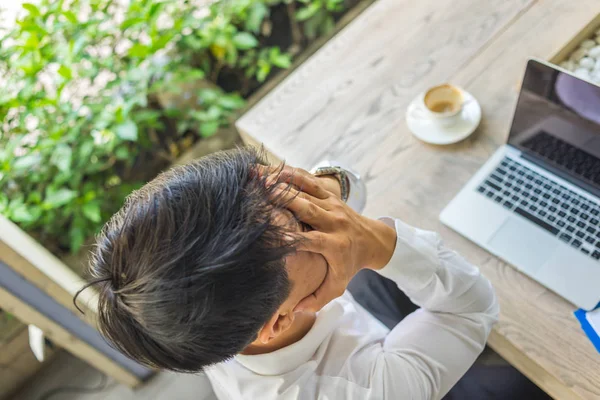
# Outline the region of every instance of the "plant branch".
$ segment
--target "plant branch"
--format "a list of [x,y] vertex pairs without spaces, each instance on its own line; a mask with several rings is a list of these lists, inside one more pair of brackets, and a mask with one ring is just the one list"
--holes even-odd
[[304,40],[303,34],[295,15],[296,15],[296,6],[294,1],[287,4],[287,11],[289,19],[292,38],[292,45],[289,47],[288,52],[293,55],[298,54],[302,48],[302,44]]
[[218,59],[217,63],[211,72],[210,78],[211,82],[215,83],[216,85],[218,78],[218,77],[223,67],[224,66],[222,61]]
[[248,78],[245,74],[243,70],[239,69],[235,70],[234,70],[241,84],[240,93],[243,97],[247,96],[250,89],[250,78]]
[[117,160],[115,156],[111,156],[102,168],[99,169],[99,171],[105,171],[112,168],[112,167],[116,164]]
[[175,157],[174,157],[170,154],[169,153],[162,150],[157,152],[156,151],[155,155],[162,159],[163,159],[169,162],[169,163],[173,163],[175,161]]

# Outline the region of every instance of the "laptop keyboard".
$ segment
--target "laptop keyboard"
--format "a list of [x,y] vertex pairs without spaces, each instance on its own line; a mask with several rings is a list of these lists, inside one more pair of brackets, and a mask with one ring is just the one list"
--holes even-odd
[[596,184],[600,184],[600,160],[596,157],[546,132],[542,131],[523,143],[522,146],[527,148],[547,160],[568,170],[582,178]]
[[600,260],[600,205],[583,197],[561,185],[539,174],[517,162],[509,158],[505,157],[477,189],[478,192],[496,202],[536,224],[593,259]]

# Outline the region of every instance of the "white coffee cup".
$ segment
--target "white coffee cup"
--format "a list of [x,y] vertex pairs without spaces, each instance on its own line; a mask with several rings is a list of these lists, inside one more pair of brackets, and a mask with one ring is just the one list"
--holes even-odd
[[469,102],[465,100],[462,90],[457,87],[450,84],[442,84],[428,89],[421,97],[419,102],[413,111],[411,116],[420,119],[425,119],[431,121],[436,124],[445,127],[453,126],[461,117],[464,106]]

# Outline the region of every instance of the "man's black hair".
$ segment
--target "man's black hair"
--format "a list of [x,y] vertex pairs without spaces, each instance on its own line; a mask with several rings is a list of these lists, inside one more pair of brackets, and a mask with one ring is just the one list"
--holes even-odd
[[189,164],[172,168],[129,196],[121,210],[107,223],[98,237],[90,268],[94,280],[90,283],[99,289],[98,319],[100,331],[112,345],[133,359],[148,366],[183,372],[197,372],[206,366],[226,360],[240,352],[257,337],[258,332],[288,296],[291,286],[284,264],[285,257],[294,251],[293,245],[284,242],[285,229],[274,223],[273,186],[266,185],[266,172],[256,166],[265,164],[256,151],[246,148],[212,154]]

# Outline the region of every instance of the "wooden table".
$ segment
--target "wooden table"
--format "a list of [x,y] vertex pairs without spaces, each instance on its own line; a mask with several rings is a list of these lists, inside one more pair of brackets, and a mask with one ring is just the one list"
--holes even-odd
[[[59,347],[65,349],[119,382],[134,387],[151,377],[155,372],[136,363],[108,345],[96,329],[97,297],[94,289],[84,291],[79,299],[79,306],[87,312],[85,316],[80,314],[73,304],[73,295],[86,283],[79,276],[12,222],[0,215],[0,307],[27,325],[32,324],[41,329],[46,337]],[[1,354],[4,359],[15,360],[8,350],[9,355]]]
[[[495,286],[502,311],[501,318],[490,336],[490,346],[556,399],[600,399],[600,356],[584,335],[573,315],[574,306],[444,226],[438,220],[439,213],[469,178],[506,139],[527,57],[550,58],[600,10],[600,0],[427,0],[378,0],[238,121],[238,128],[246,141],[253,144],[263,143],[268,150],[290,164],[307,168],[324,159],[332,159],[352,165],[362,173],[367,183],[369,195],[366,214],[374,217],[382,214],[396,216],[413,225],[440,232],[448,245],[478,265]],[[481,102],[484,116],[478,131],[463,143],[442,147],[430,146],[418,141],[407,130],[404,114],[410,100],[428,86],[447,81],[460,85],[472,93]]]

